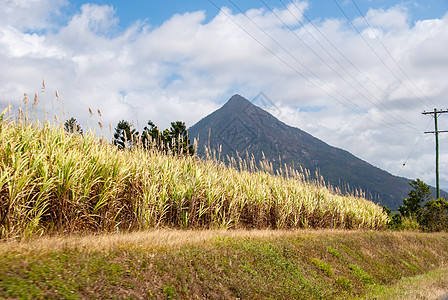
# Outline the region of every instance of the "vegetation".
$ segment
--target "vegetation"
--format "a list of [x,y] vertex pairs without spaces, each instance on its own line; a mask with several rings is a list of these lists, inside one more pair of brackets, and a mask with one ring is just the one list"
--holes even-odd
[[148,126],[150,127],[145,126],[143,131],[140,135],[129,121],[122,120],[116,125],[113,144],[117,146],[121,149],[130,149],[141,146],[144,149],[156,149],[165,153],[180,154],[187,154],[194,155],[194,147],[190,143],[185,123],[180,121],[175,122],[171,122],[171,128],[160,132],[159,130],[152,121],[148,121]]
[[128,121],[122,120],[120,121],[119,121],[115,129],[113,144],[117,146],[118,148],[123,149],[130,149],[137,145],[138,143],[138,133]]
[[398,208],[400,214],[404,217],[409,217],[416,218],[417,222],[421,222],[422,216],[422,205],[428,201],[431,197],[432,193],[429,186],[419,179],[409,182],[413,189],[409,193],[409,198],[405,198],[403,201],[403,205]]
[[309,184],[303,174],[285,170],[286,176],[274,176],[268,171],[258,170],[254,161],[235,161],[240,167],[240,171],[211,160],[203,161],[194,156],[184,155],[172,156],[153,148],[147,150],[140,144],[128,151],[123,151],[88,132],[81,135],[66,134],[62,126],[53,126],[48,123],[38,124],[8,119],[0,122],[0,239],[60,232],[99,232],[146,229],[163,227],[184,228],[313,228],[381,229],[385,227],[388,219],[380,207],[367,200],[352,196],[346,197],[334,194],[319,183]]
[[141,142],[143,147],[148,149],[152,147],[164,152],[167,153],[171,152],[181,154],[187,154],[194,155],[194,147],[190,143],[190,139],[188,138],[188,134],[185,123],[180,121],[172,122],[170,129],[166,129],[161,133],[152,121],[148,121],[148,126],[150,127],[145,127],[143,132],[141,136]]
[[409,193],[409,197],[403,200],[403,205],[399,207],[399,214],[392,215],[390,210],[386,207],[383,207],[384,211],[391,217],[389,228],[394,229],[407,229],[414,230],[421,229],[425,231],[448,231],[448,202],[445,198],[433,199],[432,197],[432,193],[429,186],[419,179],[409,182],[413,189]]
[[435,299],[447,293],[448,271],[445,264],[448,259],[448,233],[384,232],[341,231],[327,230],[313,231],[231,230],[224,231],[156,230],[156,231],[81,237],[77,236],[44,238],[22,242],[11,241],[0,244],[0,298],[41,299],[103,299],[107,298],[148,299],[373,299]]
[[425,203],[422,212],[422,217],[421,224],[425,230],[430,231],[441,231],[443,230],[448,231],[448,201],[442,197],[438,199],[432,199]]
[[66,133],[78,133],[82,135],[83,133],[83,131],[81,127],[78,123],[76,119],[73,117],[65,121],[64,125],[64,129]]

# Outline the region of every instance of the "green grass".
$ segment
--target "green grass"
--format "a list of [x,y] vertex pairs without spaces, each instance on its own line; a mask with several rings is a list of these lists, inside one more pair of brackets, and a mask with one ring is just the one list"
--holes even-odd
[[[96,247],[102,236],[91,236],[84,246],[70,244],[68,240],[57,247],[52,246],[51,239],[39,247],[35,247],[39,240],[24,242],[8,242],[0,245],[0,298],[41,299],[115,299],[139,299],[144,298],[165,299],[195,299],[199,298],[232,299],[406,299],[434,295],[436,287],[439,295],[448,292],[448,271],[445,264],[448,259],[448,233],[431,234],[404,232],[397,233],[387,232],[301,231],[291,232],[285,231],[273,232],[242,231],[235,235],[232,231],[207,232],[197,231],[196,236],[206,235],[202,241],[188,242],[174,247],[169,244],[156,246],[151,242],[143,242],[143,236],[158,235],[157,231],[152,232],[135,234],[133,238],[140,235],[139,244],[130,244],[124,235],[116,235],[119,242],[100,249]],[[193,232],[177,231],[173,233],[179,238]],[[330,247],[337,250],[341,257],[336,257],[327,251]],[[413,262],[416,270],[410,271],[404,262]],[[386,250],[389,257],[382,255]]]
[[374,284],[374,281],[372,276],[371,276],[367,273],[360,267],[359,266],[354,264],[350,264],[349,267],[349,268],[354,276],[355,276],[364,283],[367,284]]
[[341,255],[338,250],[330,246],[327,249],[328,252],[334,256],[334,257],[339,259],[340,257],[341,259]]
[[305,175],[290,171],[288,176],[277,176],[256,167],[254,161],[239,161],[243,167],[241,171],[212,160],[201,160],[196,157],[171,155],[136,147],[128,152],[120,150],[91,133],[80,134],[67,134],[60,125],[33,123],[26,119],[18,120],[7,119],[0,122],[0,239],[27,237],[58,233],[81,233],[127,231],[166,227],[203,229],[208,228],[271,228],[275,229],[308,228],[379,229],[385,228],[388,218],[378,205],[359,197],[338,195],[319,183],[308,182]]
[[319,259],[315,258],[313,258],[312,261],[322,272],[328,276],[332,277],[334,274],[333,269],[330,264],[327,263]]

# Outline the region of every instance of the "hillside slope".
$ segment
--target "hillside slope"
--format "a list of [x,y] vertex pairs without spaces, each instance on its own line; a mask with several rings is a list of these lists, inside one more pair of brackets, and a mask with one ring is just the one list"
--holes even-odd
[[448,237],[447,233],[430,234],[410,232],[321,231],[261,231],[257,230],[243,231],[237,230],[221,231],[157,230],[155,231],[90,236],[84,237],[68,236],[36,239],[26,242],[8,242],[0,244],[0,299],[105,299],[109,298],[130,299],[435,299],[448,292]]

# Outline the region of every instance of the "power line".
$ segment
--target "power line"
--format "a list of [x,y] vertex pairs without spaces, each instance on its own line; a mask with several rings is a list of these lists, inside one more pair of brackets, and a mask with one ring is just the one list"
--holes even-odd
[[[300,7],[296,5],[296,3],[291,0],[288,1],[295,6],[295,7],[303,16],[309,23],[331,46],[342,58],[346,61],[365,79],[369,82],[377,89],[382,92],[385,97],[389,94],[385,90],[374,81],[366,75],[343,53],[335,46],[333,42],[326,37],[318,27],[314,25],[313,21],[308,18],[304,11],[300,9]],[[398,101],[400,104],[407,108],[409,108],[408,106]],[[287,6],[280,0],[280,1],[287,9]]]
[[355,1],[356,0],[352,0],[352,2],[364,20],[365,22],[374,34],[376,38],[385,50],[386,52],[393,61],[397,66],[402,73],[406,78],[431,104],[436,105],[433,101],[424,94],[420,89],[411,79],[396,60],[377,34],[363,14],[358,6]]
[[[273,14],[286,26],[293,35],[298,39],[321,61],[332,71],[347,84],[360,95],[360,96],[383,112],[389,115],[392,119],[396,120],[399,124],[406,124],[410,123],[406,121],[404,122],[398,119],[391,114],[392,113],[402,118],[401,115],[397,114],[393,112],[389,113],[390,108],[385,105],[379,98],[374,95],[363,85],[359,83],[353,75],[348,72],[346,68],[336,59],[304,25],[291,11],[289,7],[285,5],[282,1],[280,1],[283,5],[302,27],[325,52],[356,84],[373,98],[377,100],[380,105],[387,109],[387,111],[381,108],[378,104],[371,100],[363,93],[355,87],[344,77],[338,72],[313,49],[287,24],[283,20],[276,12],[267,5],[265,1],[260,0],[271,12]],[[416,127],[408,125],[411,129],[416,129]]]
[[[374,54],[383,65],[395,78],[400,84],[402,86],[405,88],[417,98],[423,105],[428,105],[423,101],[422,101],[420,97],[419,97],[410,89],[404,83],[398,76],[384,61],[375,50],[368,42],[364,37],[362,34],[350,19],[346,13],[342,8],[337,1],[338,0],[333,0],[333,1],[344,15],[348,21],[355,30],[359,35],[368,47]],[[398,102],[404,106],[406,106],[400,102]]]
[[[407,163],[417,146],[421,141],[424,135],[422,134],[416,143],[407,157],[396,176],[399,176],[401,172]],[[426,126],[425,129],[426,130],[431,122],[431,119]]]

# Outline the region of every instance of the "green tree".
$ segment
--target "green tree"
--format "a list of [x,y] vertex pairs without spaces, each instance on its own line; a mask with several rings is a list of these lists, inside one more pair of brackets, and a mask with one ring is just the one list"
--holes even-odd
[[417,222],[421,221],[422,208],[423,204],[432,198],[432,193],[429,186],[419,179],[415,179],[409,183],[413,188],[408,194],[409,197],[403,200],[403,205],[398,208],[399,211],[402,216],[407,217],[415,218]]
[[425,203],[422,212],[422,217],[421,224],[426,231],[435,231],[448,230],[448,201],[442,197],[437,199],[432,199]]
[[147,124],[149,126],[145,126],[143,131],[142,134],[142,144],[145,149],[149,149],[158,145],[159,146],[162,144],[161,137],[159,130],[154,123],[150,120],[149,120]]
[[383,212],[387,214],[389,216],[390,216],[392,212],[391,209],[390,209],[385,205],[383,205],[382,208]]
[[166,138],[166,142],[171,146],[170,149],[174,152],[180,154],[187,154],[194,155],[194,149],[193,145],[190,145],[190,141],[188,135],[185,123],[180,121],[171,122],[171,127],[169,131],[164,132],[164,137]]
[[156,147],[160,150],[166,152],[166,153],[170,151],[174,154],[187,154],[194,155],[194,149],[193,145],[190,145],[190,141],[188,137],[188,133],[184,122],[179,121],[171,122],[171,126],[170,129],[166,129],[161,133],[152,121],[148,121],[148,126],[145,127],[142,136],[142,142],[143,146],[147,149],[151,148]]
[[383,207],[382,205],[383,212],[387,214],[389,218],[389,221],[387,225],[388,228],[394,230],[398,230],[402,229],[402,218],[400,214],[396,212],[393,213],[385,204]]
[[69,118],[71,119],[65,121],[64,126],[64,130],[68,133],[78,133],[82,135],[83,133],[81,126],[78,124],[77,120],[73,117]]
[[114,139],[113,143],[121,149],[130,149],[137,145],[139,139],[139,135],[129,122],[124,120],[120,120],[115,128]]

